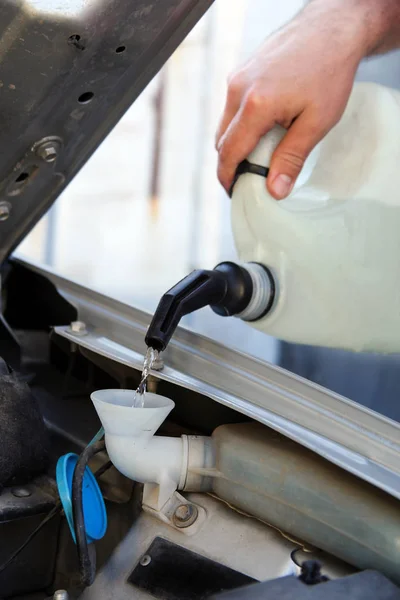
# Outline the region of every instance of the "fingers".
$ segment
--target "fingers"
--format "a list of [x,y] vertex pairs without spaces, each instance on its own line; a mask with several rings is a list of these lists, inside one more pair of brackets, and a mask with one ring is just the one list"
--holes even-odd
[[[346,107],[360,60],[357,41],[353,43],[352,31],[356,24],[352,21],[349,27],[342,27],[346,22],[341,12],[334,11],[330,3],[311,2],[294,20],[270,36],[251,58],[229,80],[227,101],[216,138],[218,154],[218,177],[228,192],[238,164],[250,154],[264,135],[277,124],[289,130],[272,157],[267,185],[270,192],[276,199],[285,198],[291,191],[307,157],[314,147],[338,121]],[[309,68],[313,60],[313,69]]]
[[220,139],[218,149],[219,156],[218,165],[218,177],[224,188],[228,191],[234,177],[236,169],[239,163],[246,158],[255,147],[262,136],[274,126],[274,119],[265,112],[265,99],[258,95],[250,93],[232,120],[228,125],[224,134]]
[[288,131],[276,149],[271,159],[270,170],[267,182],[268,190],[274,198],[280,200],[288,196],[292,190],[297,178],[301,171],[307,158],[316,145],[320,142],[330,128],[321,123],[311,111],[305,111],[293,122]]

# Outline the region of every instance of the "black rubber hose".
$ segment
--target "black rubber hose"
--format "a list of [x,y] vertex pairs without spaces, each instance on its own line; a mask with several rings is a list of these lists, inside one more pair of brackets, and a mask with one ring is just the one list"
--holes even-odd
[[80,575],[81,579],[81,586],[88,587],[93,584],[96,573],[95,548],[93,544],[89,545],[87,540],[83,509],[83,479],[89,460],[96,454],[105,449],[105,442],[102,440],[86,447],[80,456],[75,466],[72,483],[72,503],[75,533],[78,553]]

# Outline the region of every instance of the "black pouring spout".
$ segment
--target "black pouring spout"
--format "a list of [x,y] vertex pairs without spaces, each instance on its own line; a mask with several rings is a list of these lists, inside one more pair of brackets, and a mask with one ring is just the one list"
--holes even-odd
[[274,280],[269,269],[257,263],[248,263],[242,266],[231,262],[220,263],[214,270],[197,270],[192,272],[164,294],[159,303],[147,332],[145,339],[147,346],[159,351],[164,351],[182,317],[209,305],[214,312],[222,316],[237,316],[248,321],[253,321],[263,318],[270,310],[274,302],[275,292]]

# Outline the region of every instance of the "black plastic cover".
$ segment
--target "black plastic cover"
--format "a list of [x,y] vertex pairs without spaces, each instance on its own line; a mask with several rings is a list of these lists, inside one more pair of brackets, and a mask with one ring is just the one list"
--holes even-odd
[[144,555],[147,560],[139,562],[128,579],[129,583],[155,597],[165,600],[204,600],[214,593],[219,591],[233,589],[251,582],[251,578],[210,559],[162,538],[156,538]]

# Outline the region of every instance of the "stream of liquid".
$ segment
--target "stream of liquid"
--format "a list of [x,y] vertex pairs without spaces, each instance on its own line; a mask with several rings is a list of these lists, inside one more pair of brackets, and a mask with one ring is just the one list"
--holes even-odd
[[158,358],[160,352],[150,347],[147,350],[144,360],[143,368],[142,373],[141,380],[138,387],[134,393],[132,408],[143,408],[145,401],[145,395],[147,391],[147,382],[149,374],[154,364]]

